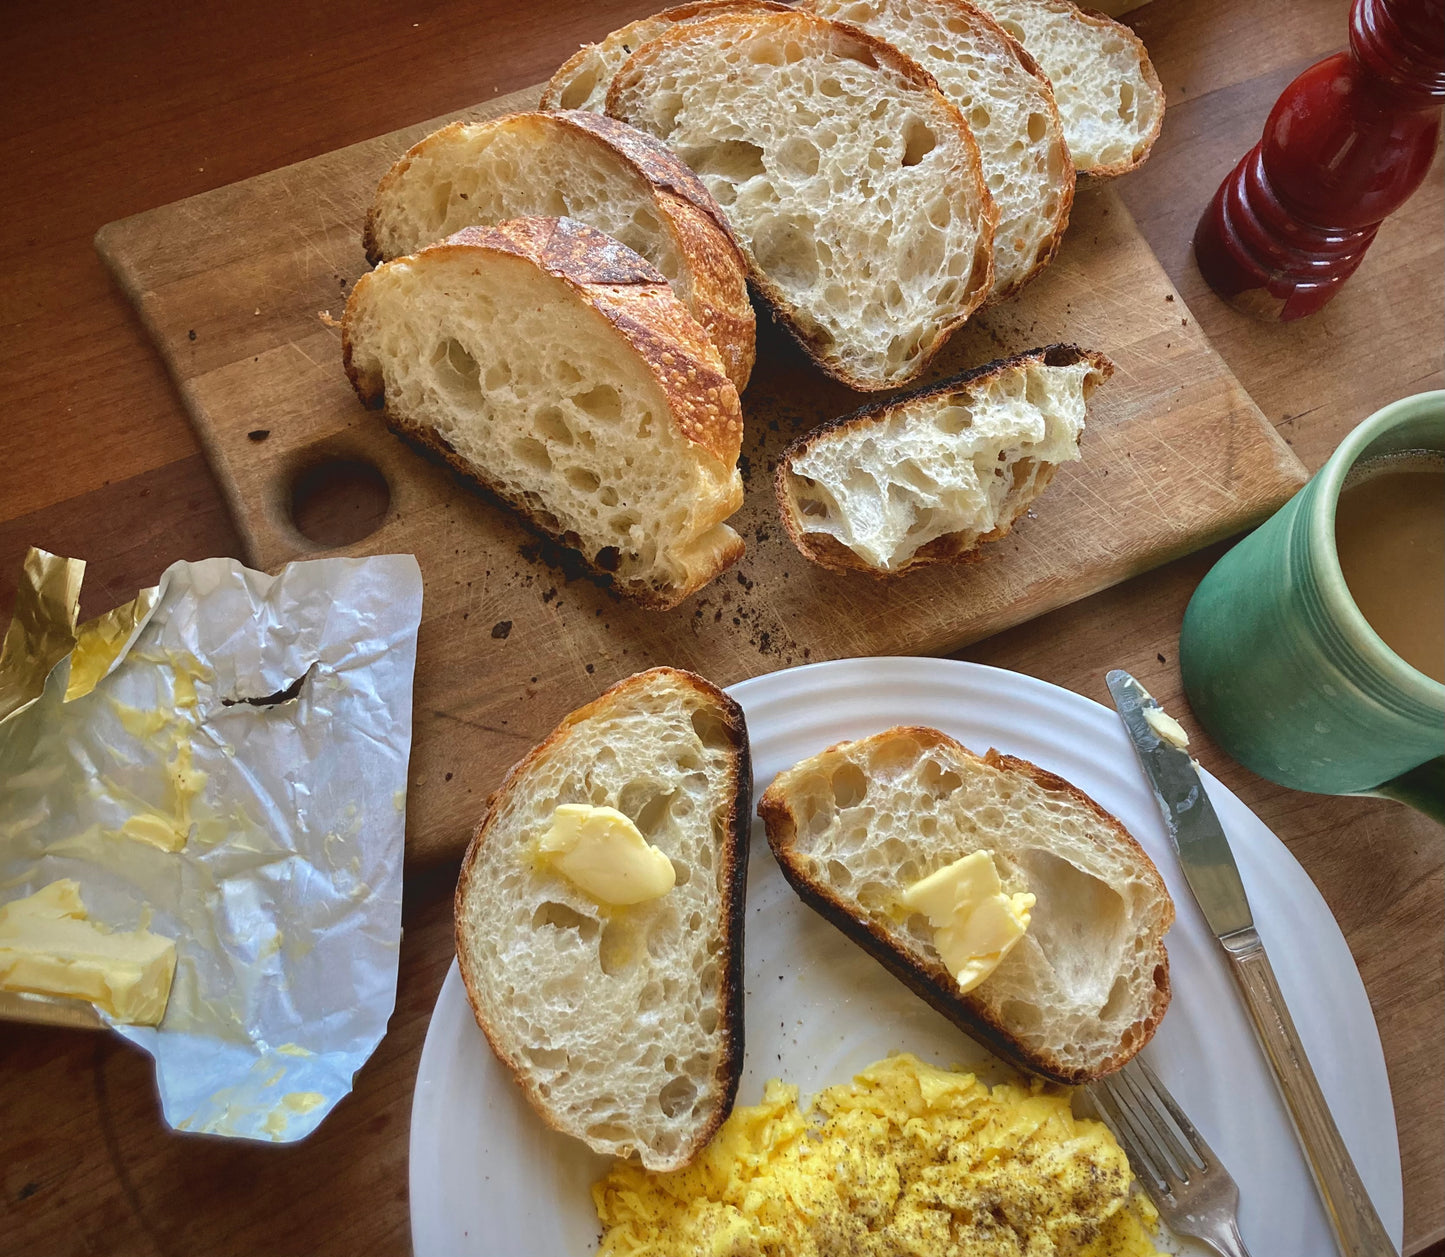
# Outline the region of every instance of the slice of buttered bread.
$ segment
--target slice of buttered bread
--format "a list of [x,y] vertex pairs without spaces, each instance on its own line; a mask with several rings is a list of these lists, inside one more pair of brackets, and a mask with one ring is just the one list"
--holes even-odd
[[[510,772],[493,797],[463,861],[455,904],[457,958],[473,1011],[494,1051],[547,1124],[610,1156],[638,1155],[649,1170],[672,1170],[689,1163],[726,1117],[734,1101],[743,1058],[743,924],[751,771],[744,715],[731,699],[699,676],[658,667],[624,680],[570,716]],[[567,805],[617,809],[670,864],[675,882],[660,897],[610,908],[545,858],[544,841],[558,809]]]
[[[778,775],[758,803],[771,847],[796,893],[943,1014],[1005,1059],[1058,1082],[1077,1085],[1121,1068],[1151,1037],[1169,1003],[1168,959],[1162,940],[1174,917],[1173,901],[1152,862],[1121,824],[1075,787],[1029,762],[991,752],[982,759],[934,728],[897,727],[823,752]],[[923,879],[979,852],[988,852],[1005,896],[1033,896],[1027,928],[983,981],[966,992],[944,964],[930,917],[904,904],[903,895]]]
[[612,78],[636,49],[672,25],[728,11],[766,10],[786,11],[789,6],[768,0],[699,0],[699,2],[677,6],[635,21],[613,31],[596,43],[585,45],[556,71],[544,90],[539,107],[544,110],[566,109],[603,111]]
[[796,439],[780,457],[774,486],[785,528],[804,557],[837,571],[862,570],[881,577],[895,575],[926,564],[966,560],[984,543],[1001,538],[1049,485],[1060,463],[1078,460],[1087,398],[1114,370],[1104,354],[1056,344],[985,365],[969,373],[835,420]]
[[912,379],[987,295],[992,281],[992,242],[998,214],[981,176],[977,145],[965,121],[916,62],[869,34],[804,12],[746,12],[675,24],[635,51],[612,81],[606,111],[661,138],[694,170],[723,208],[748,258],[753,281],[786,326],[825,370],[857,390],[887,389]]
[[1101,14],[1083,10],[1066,0],[972,0],[1023,45],[1049,78],[1063,122],[1064,134],[1077,169],[1097,177],[1115,176],[1136,168],[1146,159],[1163,123],[1165,95],[1142,41],[1128,27]]
[[738,392],[745,389],[754,358],[755,320],[748,294],[746,265],[720,209],[691,171],[657,140],[615,120],[591,112],[519,113],[480,123],[455,122],[426,137],[406,153],[381,180],[365,225],[363,244],[372,263],[405,256],[471,225],[489,226],[524,216],[566,216],[601,230],[637,252],[662,273],[714,343]]
[[946,97],[959,107],[979,144],[984,179],[1000,213],[994,243],[995,280],[990,302],[998,302],[1015,292],[1049,262],[1063,239],[1073,199],[1075,175],[1049,80],[1020,45],[988,16],[962,0],[804,0],[803,7],[824,17],[853,24],[897,46],[932,74]]
[[567,218],[526,218],[488,228],[468,227],[442,243],[379,267],[356,282],[342,324],[344,367],[365,403],[381,406],[392,429],[432,450],[521,513],[534,527],[578,551],[593,570],[610,576],[619,590],[647,606],[671,608],[742,555],[742,540],[723,522],[740,507],[744,493],[737,467],[742,431],[741,404],[715,348],[657,270],[613,238]]

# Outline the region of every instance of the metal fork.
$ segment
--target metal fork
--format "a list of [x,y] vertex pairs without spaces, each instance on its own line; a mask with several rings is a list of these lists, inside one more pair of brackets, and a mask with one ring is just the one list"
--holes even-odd
[[1089,1086],[1096,1108],[1122,1144],[1137,1177],[1171,1231],[1198,1238],[1224,1257],[1249,1257],[1237,1227],[1238,1189],[1233,1179],[1162,1083],[1141,1059],[1136,1058],[1122,1070]]

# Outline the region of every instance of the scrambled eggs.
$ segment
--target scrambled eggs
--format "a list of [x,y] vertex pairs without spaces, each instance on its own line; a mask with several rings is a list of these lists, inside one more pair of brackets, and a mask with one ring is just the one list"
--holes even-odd
[[620,1162],[592,1191],[603,1228],[600,1257],[1159,1257],[1141,1222],[1153,1229],[1158,1217],[1143,1197],[1130,1198],[1131,1173],[1124,1154],[1102,1123],[1074,1118],[1067,1093],[1037,1082],[986,1087],[969,1074],[946,1072],[903,1054],[874,1065],[847,1083],[817,1095],[810,1115],[798,1110],[798,1088],[770,1080],[760,1105],[737,1108],[693,1166],[663,1175],[646,1171],[634,1162]]

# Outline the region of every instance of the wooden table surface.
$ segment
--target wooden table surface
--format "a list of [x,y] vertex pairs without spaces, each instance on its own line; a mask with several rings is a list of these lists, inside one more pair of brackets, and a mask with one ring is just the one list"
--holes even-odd
[[[32,543],[91,562],[82,611],[92,615],[130,596],[176,559],[239,553],[238,540],[170,383],[126,303],[111,286],[90,244],[101,224],[543,80],[577,45],[657,6],[634,0],[570,0],[550,6],[452,0],[406,5],[363,0],[180,6],[145,0],[90,5],[62,1],[9,8],[0,42],[0,165],[10,173],[0,212],[0,367],[9,395],[0,429],[0,624],[7,618],[23,549]],[[278,1149],[168,1134],[161,1127],[149,1060],[111,1036],[6,1026],[0,1032],[0,1250],[42,1254],[408,1253],[407,1136],[412,1084],[430,1011],[451,958],[450,868],[408,883],[397,1007],[389,1033],[336,1112],[304,1145]],[[1344,44],[1347,0],[1157,0],[1134,15],[1169,95],[1169,114],[1151,162],[1120,185],[1125,200],[1208,336],[1299,457],[1314,470],[1351,426],[1390,399],[1440,385],[1445,323],[1445,205],[1439,159],[1425,187],[1387,224],[1344,294],[1314,320],[1282,329],[1250,322],[1216,301],[1194,271],[1187,242],[1200,209],[1230,166],[1255,139],[1277,93],[1300,69]],[[1126,666],[1184,719],[1204,761],[1283,839],[1320,887],[1344,930],[1371,997],[1394,1091],[1405,1183],[1406,1253],[1445,1253],[1445,875],[1440,828],[1391,803],[1302,795],[1268,784],[1230,763],[1201,736],[1183,704],[1174,653],[1187,597],[1222,548],[1217,547],[969,648],[964,657],[1034,675],[1102,700],[1107,668]]]

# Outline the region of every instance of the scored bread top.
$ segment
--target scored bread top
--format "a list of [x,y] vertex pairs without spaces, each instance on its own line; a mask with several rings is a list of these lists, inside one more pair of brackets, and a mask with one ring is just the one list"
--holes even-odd
[[518,510],[533,526],[579,551],[587,562],[639,603],[671,608],[741,555],[743,542],[724,522],[743,502],[737,465],[743,425],[738,397],[711,342],[659,273],[634,252],[602,233],[568,219],[522,219],[487,228],[469,228],[408,258],[384,264],[357,281],[342,322],[343,359],[362,401],[384,405],[389,425],[429,448]]
[[[459,966],[476,1019],[497,1054],[547,1124],[582,1140],[599,1153],[623,1156],[637,1153],[650,1170],[680,1169],[702,1149],[732,1108],[743,1059],[743,930],[751,767],[742,709],[706,680],[678,669],[657,668],[626,679],[564,719],[549,737],[514,767],[491,799],[462,864],[456,897],[456,937]],[[535,857],[554,808],[567,802],[616,807],[672,861],[678,882],[661,898],[623,908],[604,908]]]
[[1029,54],[991,18],[963,0],[804,0],[803,7],[821,16],[860,27],[898,47],[933,75],[944,95],[960,108],[979,145],[983,176],[1000,212],[994,243],[995,280],[989,304],[1006,299],[1036,275],[1055,256],[1067,226],[1074,193],[1075,173],[1049,80]]
[[1144,162],[1162,127],[1166,97],[1143,42],[1129,27],[1102,14],[1084,10],[1066,0],[972,0],[1030,52],[1050,80],[1076,168],[1098,178],[1113,177],[1135,169]]
[[661,271],[713,340],[739,393],[745,388],[754,358],[754,317],[746,286],[746,264],[724,215],[695,175],[655,138],[597,113],[566,112],[513,114],[481,123],[454,122],[426,137],[399,159],[381,180],[366,221],[362,242],[372,263],[408,255],[469,225],[490,225],[527,216],[566,216],[601,230],[633,249]]
[[1115,369],[1106,355],[1069,345],[1052,345],[1000,360],[836,419],[796,438],[779,459],[774,485],[781,516],[791,539],[804,556],[831,570],[891,577],[924,565],[972,560],[981,545],[1001,538],[1049,485],[1060,463],[1078,460],[1087,398]]
[[[836,746],[777,775],[757,807],[782,870],[799,895],[947,1017],[1005,1059],[1061,1083],[1080,1084],[1121,1068],[1152,1036],[1169,1003],[1168,959],[1162,940],[1175,915],[1166,887],[1147,855],[1117,820],[1070,783],[1030,763],[991,751],[982,759],[937,729],[900,727]],[[899,895],[915,882],[979,849],[991,851],[1005,894],[1032,893],[1037,897],[1026,934],[981,984],[964,995],[938,955],[927,918],[902,906]]]
[[556,71],[544,90],[539,106],[543,110],[567,109],[603,111],[612,78],[635,50],[671,25],[729,11],[786,11],[789,6],[768,0],[699,0],[699,2],[677,6],[635,21],[613,31],[597,43],[585,45]]
[[896,48],[864,32],[802,12],[747,11],[674,24],[635,51],[611,83],[607,112],[659,137],[694,169],[728,216],[747,256],[754,283],[787,328],[824,369],[855,389],[879,390],[912,380],[989,293],[997,212],[981,174],[977,145],[961,113],[942,96],[930,75]]

